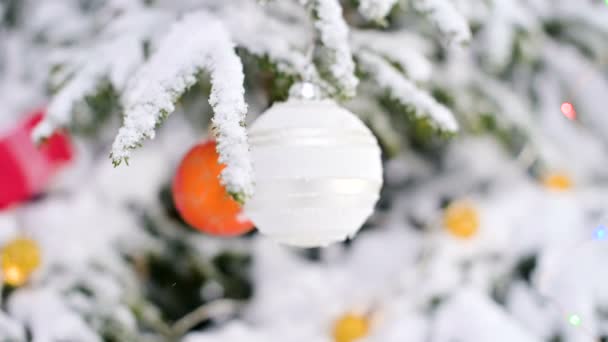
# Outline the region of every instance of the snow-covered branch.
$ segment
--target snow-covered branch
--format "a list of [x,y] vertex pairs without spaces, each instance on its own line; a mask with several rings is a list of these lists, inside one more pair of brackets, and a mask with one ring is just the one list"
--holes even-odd
[[217,146],[220,162],[227,165],[220,176],[229,193],[239,200],[243,200],[253,193],[252,168],[248,152],[247,136],[244,121],[247,108],[244,97],[244,76],[241,62],[236,54],[230,37],[221,23],[206,12],[198,11],[187,15],[175,23],[160,43],[158,49],[138,71],[125,93],[123,104],[125,112],[124,122],[113,144],[111,157],[115,165],[128,160],[131,150],[139,146],[145,138],[154,139],[156,126],[160,124],[164,118],[175,110],[175,104],[183,93],[197,82],[197,77],[204,69],[211,74],[212,89],[209,101],[214,111],[213,123],[217,137]]
[[371,21],[382,22],[384,19],[390,12],[397,2],[397,0],[360,0],[358,8],[359,13],[366,19]]
[[469,42],[471,38],[471,32],[466,19],[459,13],[451,2],[446,0],[412,0],[413,6],[417,11],[425,14],[430,21],[435,25],[446,38],[449,44],[465,44]]
[[[501,308],[483,294],[473,290],[464,288],[460,290],[441,307],[437,314],[434,337],[431,341],[444,341],[453,338],[475,341],[486,341],[490,340],[503,342],[510,341],[532,342],[539,341],[521,323],[511,317]],[[478,319],[474,320],[469,320],[465,317],[470,313],[475,313]]]
[[458,125],[451,111],[436,101],[426,92],[417,88],[414,84],[405,78],[402,74],[383,58],[368,51],[361,51],[357,53],[357,58],[362,69],[383,89],[388,92],[389,96],[403,105],[414,108],[416,116],[427,117],[434,126],[439,130],[449,132],[454,132],[458,130]]
[[358,50],[367,49],[371,50],[399,66],[410,79],[416,82],[426,82],[431,78],[432,70],[432,65],[430,60],[423,54],[429,50],[428,44],[419,37],[406,32],[398,32],[394,33],[371,31],[373,30],[357,30],[352,33],[353,50]]
[[315,61],[318,66],[321,76],[329,82],[334,88],[332,92],[339,96],[348,97],[355,96],[358,80],[355,74],[355,68],[348,39],[348,27],[343,17],[341,5],[338,0],[309,0],[304,1],[311,11],[314,21],[314,26],[317,37],[314,54]]
[[60,91],[54,96],[49,105],[45,118],[36,128],[32,137],[37,141],[43,140],[51,135],[57,129],[71,126],[75,106],[89,96],[94,96],[109,85],[118,92],[122,91],[129,77],[143,61],[144,57],[143,42],[149,39],[154,33],[156,28],[160,27],[167,19],[167,14],[159,11],[148,10],[124,15],[110,25],[102,35],[102,41],[82,56],[75,58],[76,65],[65,65],[69,73],[75,73],[67,81]]
[[232,6],[227,6],[223,18],[236,44],[245,49],[254,56],[266,59],[276,67],[279,72],[291,75],[302,76],[305,72],[308,61],[304,53],[305,42],[301,39],[307,32],[295,25],[288,25],[274,18],[263,10],[258,4],[251,2],[240,2]]

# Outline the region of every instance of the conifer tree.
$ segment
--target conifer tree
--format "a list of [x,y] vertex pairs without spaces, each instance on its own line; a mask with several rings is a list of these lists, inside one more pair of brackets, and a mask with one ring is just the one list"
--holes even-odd
[[[602,262],[607,255],[606,158],[608,123],[608,7],[602,0],[101,0],[0,0],[0,193],[25,182],[32,190],[5,207],[0,194],[0,265],[3,282],[0,321],[0,342],[43,341],[182,341],[191,342],[244,341],[387,342],[416,341],[601,341],[608,340],[608,274]],[[214,216],[198,226],[176,199],[176,182],[185,155],[202,142],[215,141],[218,177],[203,167],[200,178],[219,179],[224,203],[247,209],[252,203],[285,232],[303,222],[333,222],[336,228],[358,214],[370,218],[329,241],[319,226],[304,230],[307,240],[265,231],[257,217],[250,217],[258,229],[236,236]],[[274,169],[331,174],[330,164],[367,163],[365,151],[377,141],[383,165],[346,170],[354,175],[384,171],[372,191],[355,190],[370,184],[302,178],[285,187],[270,183],[263,199],[258,199],[272,168],[260,166],[259,160],[284,160]],[[267,139],[285,145],[316,145],[301,149],[320,165],[298,164],[302,170],[290,170],[300,153],[275,152],[271,157],[253,153]],[[252,127],[286,102],[295,116],[272,123],[289,129],[258,133]],[[59,136],[68,137],[74,154],[41,170]],[[45,114],[27,133],[32,141],[13,138],[37,110]],[[331,126],[328,122],[338,113],[357,115]],[[290,202],[310,206],[310,214],[291,220],[302,212]],[[34,189],[32,179],[48,172],[44,185]],[[300,122],[318,117],[318,127],[296,126]],[[312,197],[295,199],[303,184]],[[279,200],[265,196],[296,188]],[[23,147],[34,142],[45,158]],[[213,205],[211,214],[231,212]],[[328,151],[339,145],[338,158]]]

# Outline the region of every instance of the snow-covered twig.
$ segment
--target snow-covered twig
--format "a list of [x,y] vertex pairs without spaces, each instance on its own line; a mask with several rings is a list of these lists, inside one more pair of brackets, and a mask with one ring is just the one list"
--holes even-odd
[[315,46],[314,57],[322,77],[326,79],[335,88],[332,92],[339,96],[350,97],[355,96],[358,80],[355,74],[355,67],[350,48],[348,38],[348,27],[342,15],[342,9],[338,0],[306,0],[304,2],[311,10],[314,21],[314,26],[317,36],[317,41]]
[[294,25],[288,25],[274,18],[263,10],[258,4],[247,2],[240,2],[232,6],[226,6],[223,17],[225,23],[230,30],[235,43],[257,57],[266,59],[276,67],[279,72],[291,75],[300,76],[304,75],[308,61],[303,51],[305,46],[301,38],[307,33],[298,26]]
[[225,299],[221,299],[201,305],[196,309],[174,323],[172,328],[174,337],[180,337],[197,325],[208,319],[230,316],[234,314],[240,307],[243,304],[235,300]]
[[426,82],[431,78],[432,70],[432,66],[431,62],[424,54],[428,49],[429,46],[419,37],[404,31],[394,33],[373,31],[374,30],[355,30],[352,34],[352,42],[354,51],[365,49],[371,50],[399,66],[410,79],[416,82]]
[[389,96],[403,105],[414,107],[416,115],[430,118],[430,122],[438,129],[447,132],[454,132],[458,130],[458,125],[451,111],[436,101],[427,93],[419,89],[412,83],[408,80],[396,69],[381,57],[367,51],[360,51],[357,55],[360,67],[368,73],[373,80],[382,88],[388,92]]
[[244,200],[253,193],[252,167],[248,151],[247,137],[244,121],[247,109],[244,97],[244,76],[241,62],[236,54],[230,37],[222,24],[206,12],[200,11],[186,15],[180,21],[176,22],[161,42],[158,49],[138,71],[125,93],[123,104],[125,112],[124,122],[113,144],[111,157],[115,166],[129,159],[130,150],[139,146],[145,138],[154,139],[156,126],[161,123],[164,118],[175,110],[175,104],[183,93],[197,82],[197,75],[206,69],[211,75],[212,90],[209,101],[214,111],[213,122],[217,139],[217,147],[220,162],[225,164],[226,168],[222,172],[221,178],[228,192],[238,200]]
[[122,91],[128,79],[136,68],[144,59],[143,42],[149,39],[153,33],[168,17],[165,12],[148,10],[124,15],[110,25],[102,35],[102,42],[93,48],[84,56],[79,56],[77,63],[83,63],[79,66],[67,66],[69,70],[74,70],[75,74],[55,96],[50,103],[44,120],[34,130],[33,137],[36,142],[49,137],[57,128],[69,127],[73,119],[74,107],[88,96],[93,96],[109,84],[118,92]]
[[397,2],[397,0],[360,0],[359,3],[358,10],[361,15],[368,20],[379,22],[382,22],[384,19],[390,12]]
[[413,6],[417,11],[425,14],[430,21],[434,24],[447,39],[450,44],[465,44],[469,42],[471,38],[471,32],[466,19],[459,13],[451,2],[447,0],[412,0]]

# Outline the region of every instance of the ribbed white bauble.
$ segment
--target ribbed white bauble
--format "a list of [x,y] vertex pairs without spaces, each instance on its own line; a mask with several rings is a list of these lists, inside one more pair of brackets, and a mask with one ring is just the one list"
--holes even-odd
[[343,240],[354,235],[373,211],[382,185],[382,173],[381,152],[375,137],[367,127],[353,114],[330,100],[292,100],[274,105],[250,126],[249,136],[256,183],[254,196],[245,204],[245,213],[255,224],[259,231],[284,244],[302,247],[312,247],[323,246]]

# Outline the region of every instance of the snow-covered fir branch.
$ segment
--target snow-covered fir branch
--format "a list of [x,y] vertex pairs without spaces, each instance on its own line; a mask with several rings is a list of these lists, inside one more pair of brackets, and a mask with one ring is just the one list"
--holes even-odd
[[426,92],[417,88],[413,83],[405,78],[399,71],[383,58],[368,51],[358,51],[357,58],[361,67],[373,80],[378,86],[387,91],[390,97],[405,106],[412,107],[418,117],[428,117],[431,123],[439,130],[449,132],[454,132],[458,130],[458,125],[453,115],[450,110],[436,101]]
[[386,16],[387,16],[398,1],[399,0],[360,0],[358,8],[359,12],[362,16],[368,20],[379,22],[382,22]]
[[128,79],[134,71],[144,60],[144,52],[143,43],[151,38],[157,28],[162,27],[167,18],[167,14],[160,11],[148,10],[143,10],[123,15],[112,23],[102,35],[101,40],[98,44],[75,60],[75,65],[66,65],[62,67],[66,69],[65,75],[67,79],[63,87],[53,98],[49,105],[45,119],[39,124],[33,134],[33,138],[38,141],[48,138],[57,128],[67,128],[71,126],[76,105],[87,97],[94,96],[109,85],[118,93],[123,91]]
[[115,165],[128,160],[131,150],[141,145],[144,139],[152,139],[155,135],[155,128],[170,114],[175,110],[176,103],[184,92],[198,81],[198,77],[201,72],[206,71],[210,72],[212,88],[209,101],[214,111],[213,125],[214,124],[220,163],[227,165],[222,174],[222,181],[229,193],[242,201],[253,193],[252,168],[248,151],[247,136],[244,121],[247,108],[244,97],[244,76],[241,62],[234,50],[234,46],[228,33],[220,21],[203,10],[187,15],[173,25],[149,60],[139,69],[125,92],[123,103],[125,113],[123,126],[119,131],[112,147],[111,157]]
[[240,47],[259,58],[266,59],[276,67],[279,72],[302,77],[306,72],[308,60],[304,52],[306,45],[306,40],[301,40],[308,33],[299,26],[284,23],[265,12],[259,4],[248,1],[239,1],[232,6],[228,6],[223,12],[223,17],[229,29],[236,44]]
[[483,49],[479,52],[483,57],[484,63],[496,72],[502,70],[507,67],[510,62],[514,40],[518,46],[523,56],[534,50],[525,46],[541,43],[532,39],[538,39],[540,28],[537,21],[536,14],[532,13],[526,8],[524,3],[516,2],[511,3],[503,2],[497,2],[486,15],[484,20],[493,24],[489,25],[483,25],[479,33],[479,40],[484,43],[479,45],[487,46],[492,43],[493,49]]
[[449,0],[412,0],[414,9],[426,15],[427,17],[440,31],[449,44],[464,44],[469,42],[471,38],[471,32],[468,24],[466,18],[463,17]]
[[[354,30],[352,36],[353,50],[369,49],[382,56],[391,62],[399,66],[407,76],[407,77],[416,82],[426,82],[430,80],[432,72],[432,62],[425,56],[430,50],[428,44],[419,37],[404,31],[392,33],[386,32],[380,32],[373,30]],[[400,43],[395,44],[396,41]]]
[[328,81],[333,88],[331,92],[335,95],[343,97],[351,97],[355,95],[358,80],[355,74],[355,68],[349,43],[349,34],[348,27],[344,19],[342,12],[342,8],[338,0],[304,0],[304,4],[309,7],[314,21],[314,27],[317,35],[314,53],[314,58],[322,77]]

